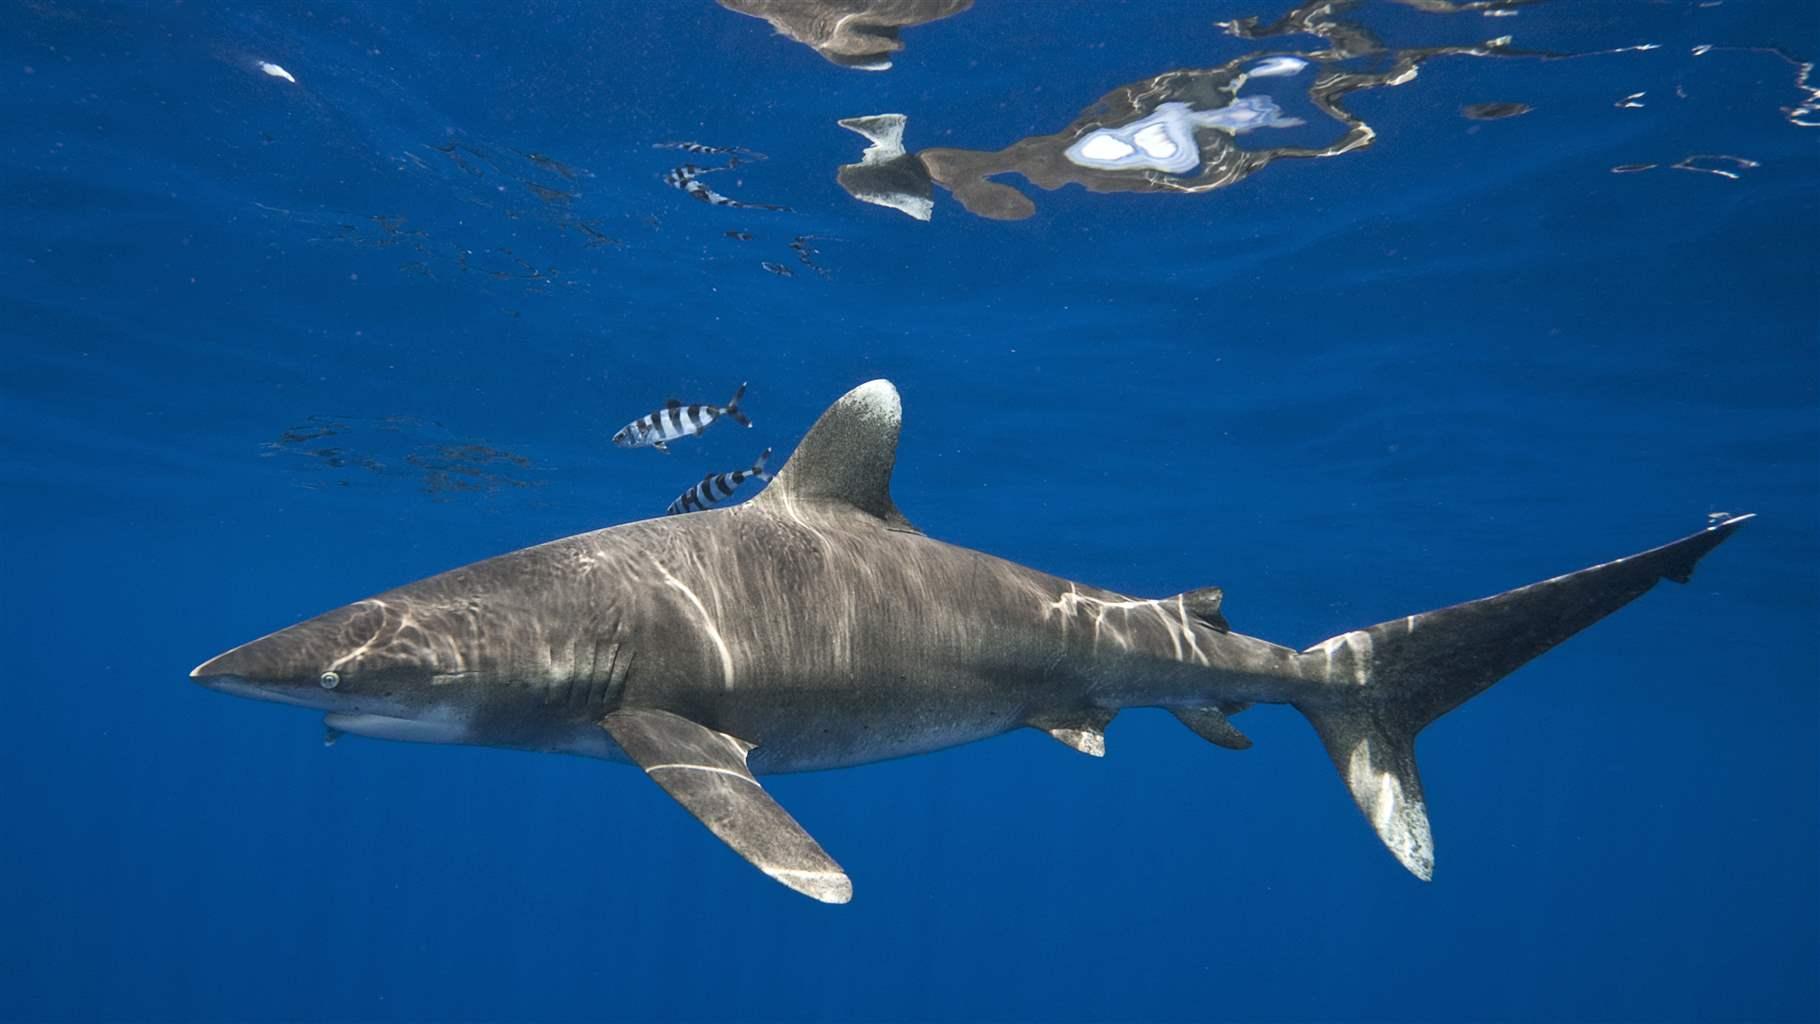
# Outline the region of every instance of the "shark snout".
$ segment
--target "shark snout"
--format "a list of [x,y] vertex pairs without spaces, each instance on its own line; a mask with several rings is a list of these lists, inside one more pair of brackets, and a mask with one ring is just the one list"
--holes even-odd
[[316,707],[335,706],[344,696],[363,659],[359,655],[380,631],[384,621],[383,611],[371,604],[361,603],[335,610],[229,650],[196,666],[189,677],[204,687],[248,697]]
[[310,707],[324,706],[324,696],[318,685],[306,685],[297,667],[281,654],[281,649],[287,645],[271,643],[281,635],[275,635],[233,649],[206,661],[189,672],[191,680],[209,689],[237,696]]
[[190,678],[203,685],[219,688],[221,684],[236,680],[252,683],[275,683],[297,682],[311,673],[310,659],[301,644],[286,630],[237,647],[206,661],[191,671]]
[[240,647],[204,661],[189,673],[191,680],[205,686],[211,686],[220,681],[244,677],[248,659],[242,655]]

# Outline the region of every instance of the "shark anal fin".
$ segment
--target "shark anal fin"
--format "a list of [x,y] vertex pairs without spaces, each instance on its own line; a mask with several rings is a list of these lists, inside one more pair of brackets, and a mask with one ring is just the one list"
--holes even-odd
[[1197,735],[1211,743],[1227,749],[1238,750],[1248,749],[1253,745],[1251,740],[1231,723],[1228,716],[1229,709],[1217,707],[1198,708],[1171,708],[1171,713],[1184,725]]
[[1031,727],[1041,730],[1068,747],[1090,756],[1101,757],[1105,756],[1105,743],[1104,730],[1117,713],[1116,710],[1093,709],[1081,712],[1034,718],[1028,723]]
[[600,725],[647,775],[736,852],[780,884],[825,903],[846,903],[851,899],[852,885],[843,870],[779,804],[763,789],[747,767],[746,756],[750,744],[663,710],[638,709],[613,712]]

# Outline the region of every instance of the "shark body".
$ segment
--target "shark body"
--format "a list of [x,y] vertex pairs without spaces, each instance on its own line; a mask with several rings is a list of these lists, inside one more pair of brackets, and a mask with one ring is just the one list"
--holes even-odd
[[770,485],[745,505],[612,527],[505,554],[348,605],[229,651],[197,667],[191,677],[217,690],[322,709],[331,733],[569,753],[634,763],[743,857],[786,886],[825,902],[847,902],[853,890],[844,870],[759,785],[757,774],[838,768],[941,749],[1032,726],[1087,754],[1103,754],[1105,725],[1124,707],[1164,707],[1200,736],[1229,749],[1251,746],[1229,717],[1253,703],[1291,703],[1311,720],[1358,805],[1390,851],[1417,876],[1429,878],[1434,856],[1413,748],[1418,730],[1547,649],[1667,579],[1686,581],[1696,561],[1750,517],[1734,516],[1672,544],[1503,594],[1350,632],[1302,651],[1230,632],[1213,588],[1157,599],[1130,598],[922,536],[898,512],[888,492],[902,417],[897,392],[887,381],[871,381],[830,406]]

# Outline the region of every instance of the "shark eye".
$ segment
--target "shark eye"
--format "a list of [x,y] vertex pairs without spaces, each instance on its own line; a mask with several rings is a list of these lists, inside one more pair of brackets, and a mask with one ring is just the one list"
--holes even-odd
[[340,679],[338,673],[331,671],[326,671],[320,676],[319,681],[321,687],[327,690],[333,690],[338,686]]

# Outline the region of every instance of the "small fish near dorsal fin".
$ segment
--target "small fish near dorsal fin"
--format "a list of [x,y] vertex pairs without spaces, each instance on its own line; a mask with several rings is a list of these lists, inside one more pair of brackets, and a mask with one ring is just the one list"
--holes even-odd
[[1189,615],[1222,632],[1230,632],[1230,627],[1221,610],[1223,601],[1223,590],[1218,587],[1208,587],[1186,592],[1178,596],[1169,603],[1179,602],[1182,609]]
[[888,380],[879,379],[857,386],[826,409],[754,504],[776,507],[793,503],[847,505],[883,521],[894,529],[915,530],[895,507],[889,489],[902,422],[901,403],[897,390]]

